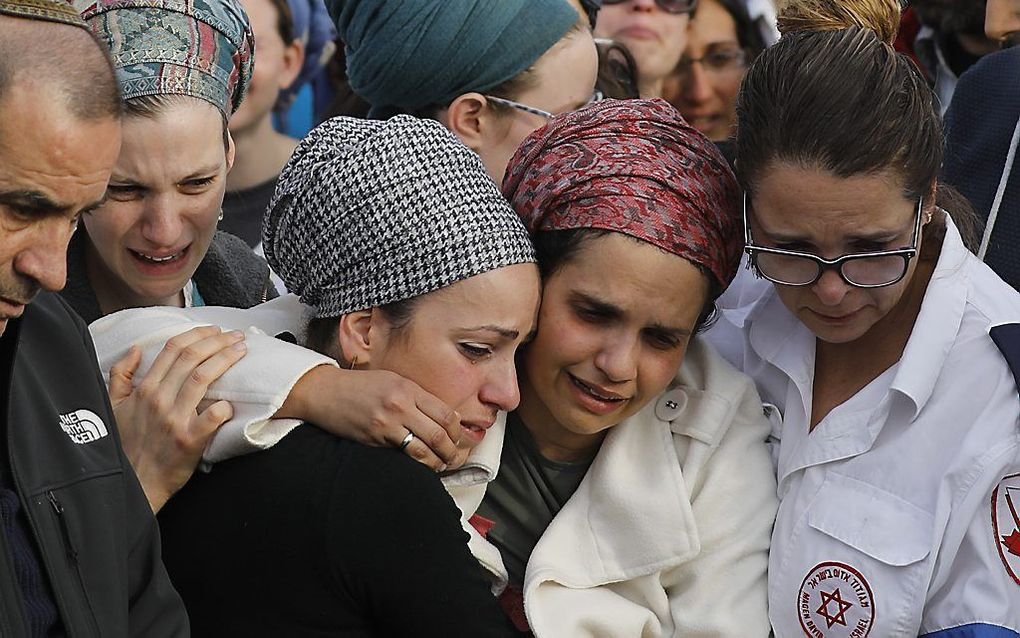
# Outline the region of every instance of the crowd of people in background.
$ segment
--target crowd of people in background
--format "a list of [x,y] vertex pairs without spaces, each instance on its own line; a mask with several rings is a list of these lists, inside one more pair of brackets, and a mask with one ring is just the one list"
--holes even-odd
[[1020,178],[1014,175],[1020,122],[1020,0],[353,0],[0,0],[0,379],[5,415],[0,433],[0,636],[378,636],[1020,638]]

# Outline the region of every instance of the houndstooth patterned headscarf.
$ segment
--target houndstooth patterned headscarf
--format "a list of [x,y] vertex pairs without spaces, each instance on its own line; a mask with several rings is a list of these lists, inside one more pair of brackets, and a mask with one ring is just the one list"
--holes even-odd
[[534,262],[534,253],[525,227],[486,172],[480,158],[437,122],[402,115],[383,122],[340,117],[328,120],[312,131],[300,144],[279,177],[262,233],[266,258],[291,291],[300,295],[303,302],[314,307],[316,317],[333,317],[415,297],[504,266]]

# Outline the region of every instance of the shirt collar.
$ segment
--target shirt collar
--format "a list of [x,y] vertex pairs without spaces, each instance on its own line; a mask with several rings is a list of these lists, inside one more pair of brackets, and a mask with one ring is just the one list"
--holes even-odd
[[898,391],[911,400],[914,406],[913,418],[930,398],[946,358],[954,344],[962,322],[968,299],[968,277],[965,268],[967,257],[970,253],[964,245],[959,232],[947,213],[945,214],[946,231],[935,270],[928,284],[920,310],[902,355],[900,367],[890,387]]

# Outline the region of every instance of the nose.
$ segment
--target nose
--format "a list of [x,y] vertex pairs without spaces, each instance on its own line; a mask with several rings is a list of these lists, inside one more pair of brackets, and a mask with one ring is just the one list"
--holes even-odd
[[690,65],[690,69],[683,86],[683,96],[686,101],[693,105],[698,105],[706,103],[711,99],[712,93],[711,85],[708,76],[700,62],[695,62]]
[[822,303],[829,306],[836,306],[842,301],[851,288],[835,270],[830,269],[823,272],[820,278],[812,287],[813,291]]
[[986,35],[992,40],[1001,41],[1020,31],[1020,0],[988,0],[986,5],[985,28]]
[[142,238],[154,248],[175,248],[180,237],[182,224],[181,213],[178,209],[172,196],[168,194],[160,194],[147,197],[144,203],[144,208],[141,219],[140,230]]
[[482,387],[479,397],[483,404],[495,407],[499,410],[508,412],[516,409],[520,402],[520,393],[518,384],[516,368],[512,359],[508,363],[494,367]]
[[656,9],[656,5],[654,0],[631,0],[631,6],[634,11],[651,12]]
[[605,342],[595,357],[594,362],[595,367],[606,376],[608,380],[614,383],[620,383],[632,380],[636,377],[637,362],[640,343],[638,335],[622,334],[617,334]]
[[[17,273],[33,282],[32,289],[37,285],[46,291],[57,291],[63,288],[66,282],[66,259],[68,243],[74,230],[66,218],[59,217],[39,222],[28,244],[17,254],[13,266]],[[27,297],[33,293],[26,282],[25,290],[17,291]]]

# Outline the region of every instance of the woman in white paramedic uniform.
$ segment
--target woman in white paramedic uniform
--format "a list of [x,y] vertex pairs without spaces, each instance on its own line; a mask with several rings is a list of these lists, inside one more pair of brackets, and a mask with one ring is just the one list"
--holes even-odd
[[[946,215],[937,181],[943,142],[937,104],[912,63],[875,35],[881,25],[832,31],[789,33],[757,60],[746,77],[738,105],[737,168],[745,199],[747,255],[758,280],[746,272],[722,300],[723,314],[711,337],[756,381],[764,401],[775,404],[772,414],[780,507],[772,542],[769,571],[770,618],[777,636],[856,637],[1000,638],[1020,636],[1020,402],[1009,360],[1020,351],[1020,296],[970,253],[960,236],[965,224]],[[899,8],[895,2],[828,0],[820,14],[809,15],[822,1],[803,0],[795,9],[808,25],[834,6],[880,5],[891,6],[885,32],[895,34]]]

